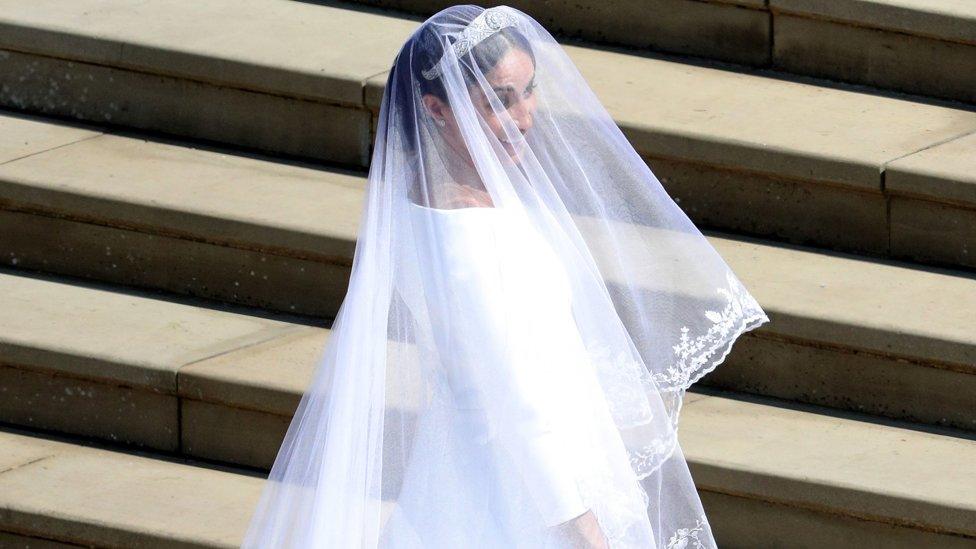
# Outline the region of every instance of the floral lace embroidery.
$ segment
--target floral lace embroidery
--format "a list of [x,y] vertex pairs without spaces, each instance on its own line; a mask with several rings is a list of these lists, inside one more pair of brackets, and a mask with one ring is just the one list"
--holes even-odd
[[679,344],[672,346],[677,360],[664,371],[651,374],[639,359],[634,359],[628,350],[616,350],[607,345],[600,345],[590,350],[611,414],[620,431],[648,424],[654,416],[647,395],[657,391],[664,409],[668,414],[673,432],[656,437],[636,448],[628,448],[629,461],[638,478],[646,478],[671,456],[677,443],[676,432],[685,389],[721,362],[738,335],[768,319],[758,303],[729,269],[726,273],[727,287],[719,287],[716,291],[727,300],[722,311],[705,310],[704,316],[713,324],[706,332],[691,340],[688,326],[682,327]]
[[691,528],[682,528],[677,530],[669,539],[666,549],[684,549],[688,548],[699,549],[706,549],[699,536],[704,531],[704,527],[707,521],[703,515],[702,517],[696,520],[696,525]]
[[672,437],[656,437],[647,444],[637,449],[628,449],[628,456],[632,468],[639,478],[644,478],[659,467],[658,466],[669,458],[675,446],[676,438]]
[[[672,346],[678,361],[663,372],[654,374],[654,381],[673,388],[686,388],[695,381],[692,377],[696,374],[704,375],[702,368],[717,351],[728,348],[732,336],[741,331],[743,325],[748,325],[761,318],[766,318],[753,297],[729,269],[726,273],[727,288],[717,288],[717,292],[725,297],[727,302],[722,311],[707,310],[704,314],[713,324],[705,333],[693,339],[689,338],[689,327],[682,327],[679,344]],[[746,317],[746,323],[741,322]]]
[[623,429],[648,423],[654,416],[647,397],[648,393],[654,391],[656,387],[647,369],[639,362],[633,359],[627,350],[613,351],[608,345],[602,345],[593,352],[596,368],[606,399],[609,410],[618,428]]

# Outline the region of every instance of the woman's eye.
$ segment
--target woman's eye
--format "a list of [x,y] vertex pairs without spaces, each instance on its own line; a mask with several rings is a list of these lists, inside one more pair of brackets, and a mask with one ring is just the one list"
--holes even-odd
[[532,83],[531,85],[527,87],[524,93],[524,96],[527,97],[531,95],[534,91],[537,85],[536,83]]

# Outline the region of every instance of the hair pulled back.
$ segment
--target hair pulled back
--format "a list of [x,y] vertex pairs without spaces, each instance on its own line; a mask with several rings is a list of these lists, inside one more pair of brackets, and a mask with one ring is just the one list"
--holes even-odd
[[[419,101],[405,100],[413,97],[412,87],[417,83],[421,94],[431,94],[450,104],[441,74],[431,80],[423,76],[422,71],[429,69],[439,62],[446,49],[454,43],[457,35],[445,35],[436,29],[448,24],[455,25],[460,15],[449,8],[429,18],[418,28],[397,55],[387,80],[386,93],[391,95],[388,116],[400,118],[395,121],[403,133],[399,136],[407,151],[416,151],[418,140],[418,130],[417,123],[426,113],[416,111],[424,107]],[[502,28],[476,44],[470,51],[459,60],[464,80],[467,86],[477,85],[476,69],[483,75],[489,73],[512,49],[518,49],[529,55],[534,65],[535,57],[528,39],[516,28],[510,26]],[[473,12],[468,21],[478,14]],[[392,104],[402,100],[404,104]]]

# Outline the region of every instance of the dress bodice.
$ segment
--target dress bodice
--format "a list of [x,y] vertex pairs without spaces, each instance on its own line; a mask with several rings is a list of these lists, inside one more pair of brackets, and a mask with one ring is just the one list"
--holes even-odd
[[596,387],[586,386],[578,372],[586,354],[573,316],[570,281],[556,253],[527,220],[504,209],[475,207],[445,210],[411,204],[410,213],[420,275],[423,279],[427,314],[451,393],[453,419],[474,448],[503,447],[514,457],[548,524],[556,524],[585,512],[575,481],[579,473],[570,433],[577,423],[574,413],[582,395]]
[[[455,362],[509,361],[572,345],[578,337],[571,305],[571,292],[568,277],[556,254],[542,236],[523,218],[502,208],[480,207],[437,209],[411,203],[411,216],[419,267],[425,288],[425,299],[434,336],[439,349],[455,349],[452,358]],[[469,375],[458,375],[457,368],[448,368],[458,408],[482,407],[475,400],[482,388],[469,386],[478,380]],[[538,361],[552,362],[556,357],[539,355]]]

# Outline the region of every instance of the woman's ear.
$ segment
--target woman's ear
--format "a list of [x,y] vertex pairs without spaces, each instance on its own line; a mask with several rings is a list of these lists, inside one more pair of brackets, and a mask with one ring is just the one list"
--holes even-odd
[[438,97],[432,94],[425,94],[421,97],[428,114],[436,120],[444,120],[446,112],[444,112],[447,108],[446,103]]

